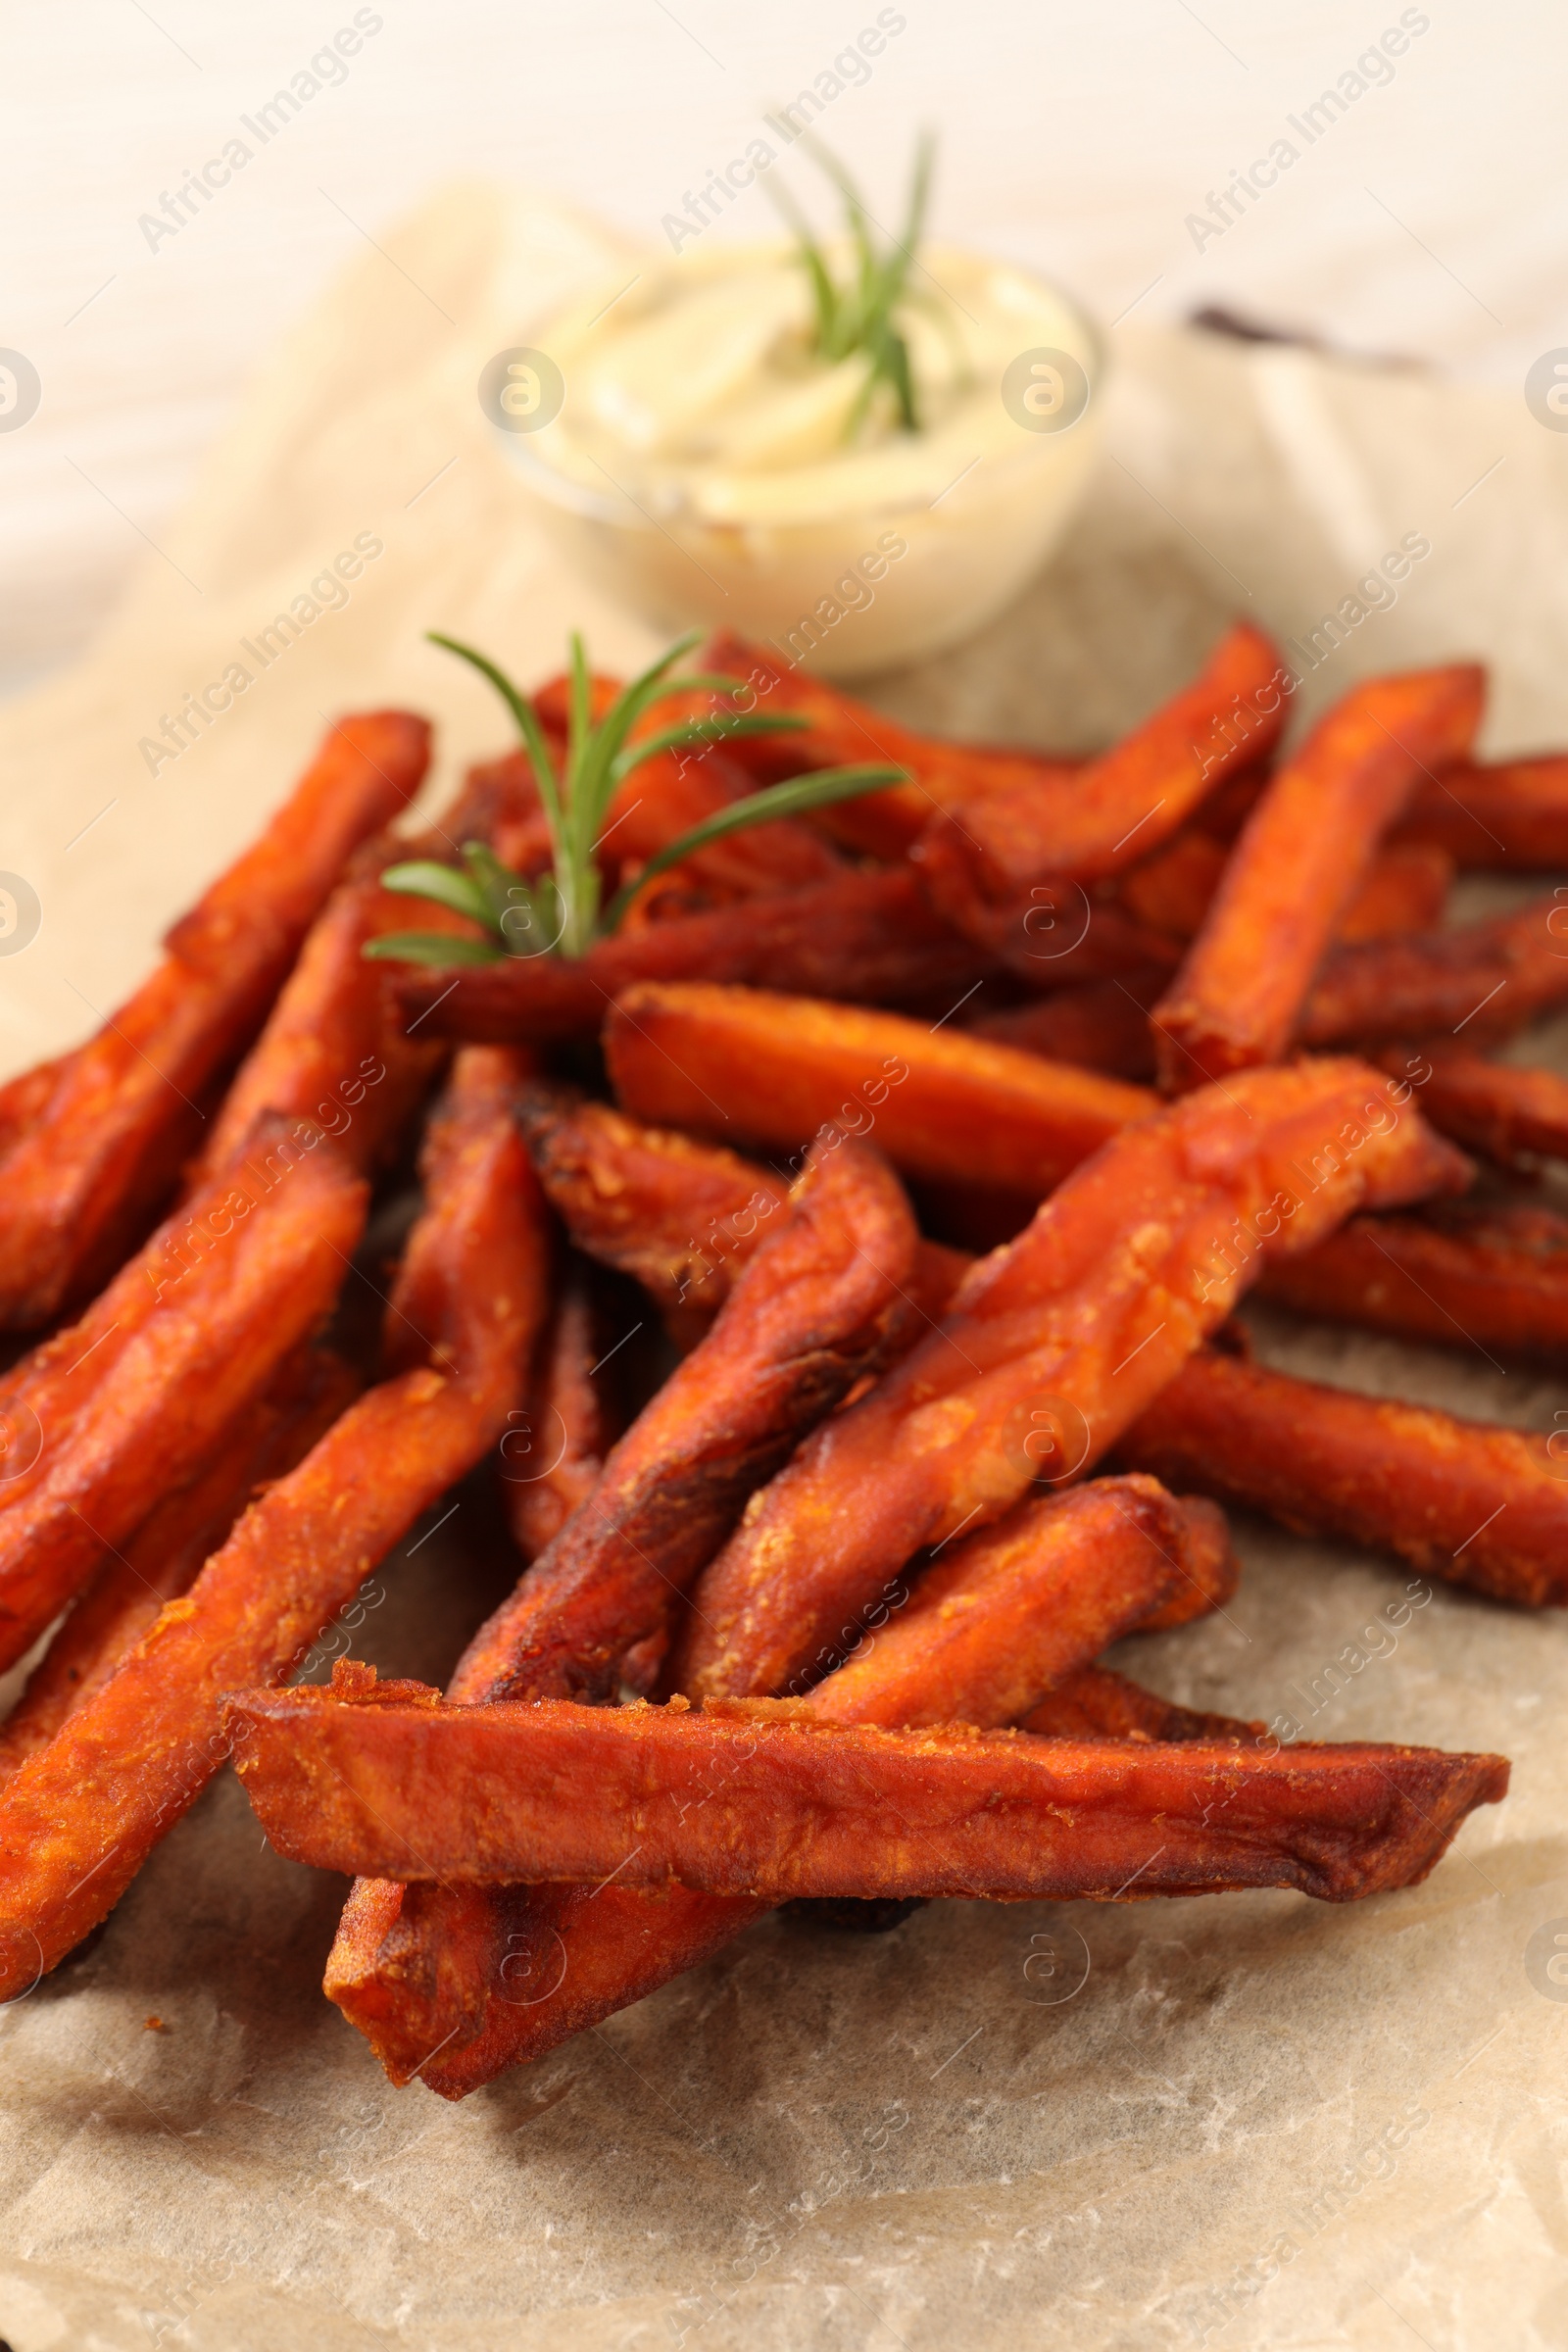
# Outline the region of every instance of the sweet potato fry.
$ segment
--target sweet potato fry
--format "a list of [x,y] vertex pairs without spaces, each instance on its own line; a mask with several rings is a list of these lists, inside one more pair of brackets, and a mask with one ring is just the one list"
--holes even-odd
[[[764,1902],[669,1889],[543,1887],[385,1889],[378,1909],[359,1886],[347,1908],[326,1984],[330,1998],[351,1990],[350,2009],[395,2082],[418,2076],[439,2094],[455,2099],[651,1991],[727,1941],[767,1908]],[[1030,1589],[1065,1608],[1070,1629],[1053,1636],[1028,1622],[1035,1672],[1049,1678],[1092,1657],[1127,1593],[1103,1591],[1101,1555],[1083,1537],[1105,1518],[1106,1502],[1086,1503],[1080,1494],[1067,1501],[1059,1527],[1052,1510],[1026,1504],[1015,1515],[1043,1535],[1030,1569],[1014,1555],[1015,1574],[996,1574],[997,1551],[983,1544],[967,1545],[968,1567],[941,1595],[952,1613],[967,1619],[965,1640],[944,1659],[947,1695],[956,1713],[988,1729],[994,1706],[1029,1703],[1043,1685],[1009,1672],[1003,1662],[1030,1612]],[[1236,1573],[1221,1514],[1196,1497],[1156,1505],[1145,1498],[1142,1555],[1150,1561],[1149,1532],[1176,1513],[1174,1598],[1144,1620],[1146,1628],[1190,1617],[1232,1592]],[[898,1689],[900,1708],[911,1701],[907,1653],[877,1641],[858,1652],[853,1685],[830,1673],[804,1704],[883,1721],[882,1684]],[[1139,1538],[1118,1518],[1112,1550],[1138,1561]],[[447,1931],[438,1943],[421,1932],[436,1911]],[[866,1619],[879,1625],[902,1584]],[[1146,1599],[1161,1590],[1157,1573],[1146,1588]]]
[[408,1026],[431,1035],[524,1043],[594,1034],[616,995],[636,981],[698,978],[770,986],[809,996],[897,1003],[951,989],[956,998],[993,968],[989,959],[954,933],[931,906],[914,872],[906,867],[885,872],[851,871],[833,880],[615,934],[574,960],[548,954],[459,971],[406,968],[393,984]]
[[1543,897],[1512,912],[1461,926],[1359,945],[1340,945],[1330,950],[1305,1001],[1298,1042],[1309,1051],[1351,1045],[1368,1047],[1406,1038],[1462,1035],[1466,1046],[1505,1039],[1568,999],[1568,920],[1562,901]]
[[62,1055],[23,1071],[0,1087],[0,1169],[4,1164],[4,1156],[41,1114],[70,1056]]
[[350,1406],[297,1468],[271,1486],[100,1690],[0,1787],[0,1997],[22,1992],[107,1914],[150,1851],[205,1786],[229,1751],[219,1722],[220,1695],[239,1683],[281,1679],[296,1671],[326,1625],[422,1511],[482,1457],[518,1402],[546,1297],[549,1239],[542,1207],[509,1104],[519,1074],[510,1055],[482,1053],[460,1056],[426,1154],[427,1198],[388,1315],[394,1332],[416,1319],[434,1330],[430,1361],[385,1381]]
[[[370,1171],[396,1140],[441,1066],[447,1050],[442,1041],[408,1035],[386,989],[385,968],[364,957],[367,941],[409,926],[408,901],[380,888],[372,872],[343,884],[313,928],[262,1035],[233,1081],[191,1177],[195,1183],[224,1166],[262,1112],[287,1114],[328,1137],[357,1169]],[[427,930],[472,931],[463,918],[431,906]],[[402,852],[383,842],[373,863],[386,864]]]
[[906,767],[911,782],[820,810],[810,821],[833,838],[882,858],[900,858],[935,813],[967,806],[993,792],[1048,790],[1075,774],[1082,762],[1024,751],[984,749],[920,734],[795,667],[784,664],[769,651],[723,631],[710,639],[700,658],[705,667],[746,679],[749,687],[732,705],[744,710],[800,715],[809,722],[805,730],[740,740],[724,749],[759,782],[774,782],[808,770],[885,760]]
[[1038,893],[1061,885],[1102,881],[1153,853],[1227,775],[1266,755],[1282,728],[1288,691],[1278,653],[1259,632],[1244,624],[1229,631],[1197,678],[1099,759],[1053,785],[1037,783],[964,807],[960,815],[935,818],[918,845],[917,858],[937,905],[956,928],[1012,963]]
[[632,1120],[616,1109],[560,1088],[535,1088],[523,1096],[522,1116],[539,1178],[577,1249],[639,1281],[669,1316],[687,1309],[705,1325],[723,1302],[732,1279],[788,1200],[788,1182],[756,1162],[676,1132]]
[[968,1034],[1136,1083],[1152,1079],[1155,1069],[1154,1045],[1148,1014],[1170,976],[1164,966],[1134,966],[1118,979],[1083,982],[1017,1007],[981,1016],[970,1025]]
[[[279,1123],[263,1124],[246,1153],[155,1233],[84,1321],[15,1369],[4,1386],[5,1408],[38,1434],[32,1462],[0,1489],[0,1667],[18,1659],[97,1564],[106,1546],[122,1546],[164,1494],[200,1471],[237,1415],[266,1390],[281,1362],[324,1315],[336,1295],[365,1217],[366,1188],[330,1150],[300,1150]],[[85,1353],[96,1335],[105,1342],[96,1356]]]
[[1456,1201],[1433,1206],[1418,1216],[1359,1216],[1298,1257],[1268,1264],[1259,1283],[1259,1295],[1307,1315],[1440,1344],[1556,1360],[1568,1357],[1568,1217],[1528,1202],[1497,1207]]
[[1085,1666],[1063,1680],[1018,1726],[1041,1737],[1074,1740],[1126,1740],[1166,1743],[1192,1740],[1255,1744],[1269,1738],[1264,1722],[1192,1710],[1162,1698],[1120,1674],[1099,1666]]
[[1181,1519],[1181,1540],[1175,1555],[1181,1573],[1166,1599],[1142,1619],[1137,1630],[1147,1633],[1177,1629],[1214,1612],[1234,1597],[1240,1584],[1240,1564],[1232,1544],[1226,1514],[1214,1501],[1197,1494],[1184,1493],[1174,1496]]
[[385,711],[351,717],[334,726],[299,785],[259,839],[168,934],[166,959],[92,1039],[55,1064],[55,1081],[0,1163],[0,1327],[32,1329],[90,1293],[140,1241],[202,1128],[204,1094],[254,1038],[305,934],[356,845],[385,826],[418,786],[428,760],[428,725],[407,712]]
[[[674,1602],[731,1530],[750,1494],[773,1473],[798,1441],[876,1362],[896,1330],[915,1236],[907,1201],[880,1156],[854,1143],[815,1151],[791,1207],[758,1250],[709,1336],[681,1364],[609,1456],[599,1488],[468,1645],[448,1693],[459,1704],[543,1694],[610,1696],[627,1648],[662,1633]],[[410,1991],[458,1974],[464,1953],[482,1955],[474,1975],[481,1992],[487,1973],[482,1956],[505,1929],[499,1905],[439,1891],[408,1921],[395,1888],[356,1887],[327,1973],[327,1990],[384,2056],[406,2043]]]
[[1158,1478],[1264,1511],[1297,1532],[1338,1536],[1386,1550],[1442,1579],[1525,1607],[1568,1602],[1568,1461],[1554,1458],[1549,1438],[1459,1419],[1440,1410],[1304,1382],[1253,1362],[1206,1351],[1198,1353],[1120,1440],[1118,1458]]
[[[867,1420],[898,1382],[908,1436],[935,1449],[949,1437],[944,1480],[950,1528],[998,1511],[1031,1480],[1076,1429],[1072,1342],[1054,1341],[1041,1298],[1056,1281],[1062,1291],[1062,1327],[1072,1321],[1072,1251],[1077,1249],[1086,1285],[1102,1264],[1107,1291],[1118,1298],[1112,1330],[1089,1331],[1102,1372],[1120,1382],[1159,1345],[1159,1326],[1139,1342],[1126,1303],[1155,1272],[1124,1245],[1124,1269],[1113,1269],[1114,1235],[1153,1234],[1184,1216],[1173,1169],[1184,1162],[1180,1147],[1145,1171],[1149,1187],[1121,1163],[1097,1187],[1084,1170],[1037,1222],[1033,1250],[1020,1245],[975,1276],[981,1290],[995,1281],[994,1315],[955,1316],[956,1340],[993,1373],[964,1391],[964,1366],[938,1361],[946,1342],[937,1338],[913,1351],[917,1382],[897,1371],[817,1436],[760,1500],[762,1513],[803,1468],[815,1471],[815,1494],[800,1514],[775,1510],[781,1600],[775,1641],[728,1642],[710,1671],[710,1686],[741,1693],[779,1681],[778,1650],[790,1659],[790,1617],[800,1605],[807,1661],[834,1655],[844,1625],[874,1621],[890,1593],[882,1580],[922,1538],[898,1533],[898,1484],[919,1483],[919,1466],[894,1457],[893,1494],[881,1469],[862,1490],[860,1461],[874,1458],[878,1442],[858,1448]],[[423,1894],[408,1895],[408,1920],[388,1935],[388,1913],[355,1897],[346,1913],[325,1990],[332,1996],[408,1965],[393,2001],[358,2018],[396,2082],[416,2075],[443,2098],[459,2098],[525,2058],[535,2058],[698,1963],[757,1917],[758,1903],[669,1888],[654,1893],[613,1885],[597,1888],[512,1888],[502,1901],[476,1894],[463,1930],[453,1930],[443,1955],[421,1947],[416,1935]],[[1215,1097],[1215,1119],[1233,1150],[1228,1163],[1219,1130],[1207,1137],[1214,1182],[1225,1173],[1225,1199],[1274,1200],[1282,1214],[1314,1180],[1333,1177],[1320,1153],[1308,1177],[1297,1123],[1312,1100],[1318,1134],[1361,1135],[1327,1107],[1350,1072],[1298,1071],[1254,1074],[1238,1081],[1239,1106]],[[1032,1365],[1014,1361],[1033,1455],[1008,1467],[1007,1493],[972,1505],[960,1491],[963,1440],[983,1446],[988,1416],[1006,1418],[1006,1353],[1031,1338],[1047,1341]],[[1218,1253],[1191,1245],[1186,1286],[1175,1272],[1145,1319],[1182,1307],[1185,1288],[1209,1292],[1219,1267],[1229,1288],[1212,1305],[1216,1320],[1244,1281],[1246,1243],[1226,1212],[1227,1241]],[[1432,1140],[1406,1131],[1379,1169],[1363,1169],[1375,1199],[1443,1180],[1456,1165]],[[1200,1516],[1184,1506],[1210,1599],[1222,1599],[1230,1571],[1219,1522],[1209,1522],[1206,1553]],[[822,1568],[818,1551],[849,1549],[851,1579]],[[1080,1212],[1062,1219],[1062,1204],[1076,1187],[1098,1195]],[[882,1443],[896,1451],[901,1412],[878,1418]],[[1047,1217],[1070,1227],[1055,1237],[1056,1264],[1038,1230]],[[1198,1180],[1205,1119],[1199,1117],[1187,1165]],[[1339,1211],[1318,1194],[1304,1211],[1312,1224]],[[1268,1124],[1267,1143],[1246,1133],[1254,1114]],[[439,1897],[450,1918],[462,1896],[449,1887]],[[1120,1159],[1134,1139],[1126,1135],[1103,1157]],[[862,1499],[874,1533],[869,1546],[859,1523]],[[1389,1128],[1395,1105],[1385,1103],[1374,1122]],[[1160,1121],[1195,1118],[1196,1102]],[[841,1435],[850,1435],[849,1461],[836,1455]],[[1209,1313],[1211,1296],[1199,1301],[1199,1316]],[[1082,1465],[1062,1452],[1065,1473]],[[1146,1152],[1151,1129],[1137,1129]],[[1288,1170],[1291,1191],[1276,1182]]]
[[1431,1046],[1423,1056],[1397,1052],[1381,1060],[1399,1077],[1406,1074],[1412,1059],[1425,1060],[1431,1073],[1420,1087],[1423,1114],[1440,1132],[1505,1168],[1527,1167],[1538,1157],[1568,1158],[1568,1081],[1550,1070],[1498,1063],[1459,1048]]
[[1349,1061],[1325,1061],[1246,1075],[1123,1131],[1064,1183],[1016,1242],[978,1264],[960,1286],[947,1320],[859,1400],[808,1439],[701,1580],[673,1680],[688,1692],[798,1690],[815,1656],[919,1547],[999,1517],[1037,1476],[1048,1444],[1064,1476],[1090,1466],[1163,1388],[1254,1278],[1262,1252],[1302,1250],[1362,1204],[1394,1205],[1461,1181],[1468,1165],[1393,1099],[1390,1082]]
[[811,1693],[811,1713],[821,1720],[909,1727],[968,1720],[991,1726],[1015,1722],[1067,1672],[1149,1621],[1171,1599],[1184,1600],[1197,1582],[1188,1564],[1188,1532],[1183,1506],[1152,1479],[1109,1478],[1018,1506],[999,1523],[950,1549],[919,1578],[904,1604],[861,1636],[845,1661]]
[[1462,868],[1555,871],[1568,867],[1568,756],[1558,753],[1492,764],[1458,763],[1438,776],[1421,779],[1412,795],[1400,826],[1400,837],[1441,846]]
[[510,1531],[524,1560],[531,1562],[544,1552],[578,1506],[588,1498],[602,1476],[605,1458],[618,1433],[608,1396],[592,1377],[605,1350],[594,1298],[579,1259],[564,1279],[533,1375],[525,1422],[503,1443],[502,1497]]
[[1229,854],[1226,843],[1197,826],[1189,826],[1118,879],[1116,902],[1139,920],[1188,941],[1200,930],[1219,885]]
[[325,1350],[306,1347],[285,1363],[270,1390],[236,1424],[203,1475],[159,1504],[122,1553],[109,1554],[77,1598],[0,1730],[0,1780],[50,1740],[63,1722],[102,1686],[156,1619],[164,1603],[186,1591],[207,1558],[220,1547],[256,1491],[295,1466],[353,1399],[361,1385],[347,1362]]
[[815,1151],[787,1216],[759,1250],[707,1339],[684,1359],[610,1455],[595,1495],[471,1642],[453,1679],[452,1697],[612,1696],[616,1665],[628,1646],[662,1628],[674,1599],[718,1548],[751,1494],[780,1467],[804,1432],[813,1427],[883,1355],[901,1318],[915,1231],[906,1199],[880,1157],[861,1145]]
[[1092,1073],[886,1013],[695,983],[630,987],[605,1025],[605,1054],[618,1099],[635,1116],[791,1150],[825,1125],[872,1135],[902,1172],[915,1177],[952,1178],[1018,1191],[1036,1200],[1114,1133],[1156,1108],[1153,1095]]
[[[678,1346],[695,1345],[728,1296],[731,1284],[772,1228],[770,1221],[789,1199],[787,1183],[769,1168],[716,1146],[633,1120],[607,1104],[579,1099],[567,1088],[528,1089],[521,1112],[544,1189],[578,1250],[638,1281],[658,1303]],[[966,1254],[918,1238],[906,1291],[913,1307],[910,1342],[923,1319],[939,1319],[970,1261]]]
[[318,1867],[467,1880],[605,1880],[782,1900],[819,1895],[1119,1898],[1137,1882],[1138,1897],[1277,1886],[1341,1902],[1417,1883],[1433,1869],[1467,1813],[1506,1794],[1509,1767],[1501,1757],[1368,1744],[1250,1750],[1226,1743],[1076,1742],[949,1729],[906,1732],[816,1722],[807,1710],[733,1701],[707,1708],[585,1708],[561,1700],[448,1707],[407,1683],[350,1698],[359,1677],[338,1672],[338,1690],[248,1690],[224,1704],[224,1730],[251,1803],[278,1851]]
[[1419,842],[1389,842],[1369,863],[1361,883],[1342,913],[1334,935],[1338,941],[1353,945],[1429,930],[1440,924],[1454,878],[1455,860],[1438,845]]
[[1467,751],[1481,713],[1484,678],[1474,665],[1380,678],[1354,688],[1321,719],[1296,754],[1274,775],[1233,850],[1213,904],[1179,974],[1152,1016],[1162,1083],[1176,1092],[1281,1056],[1289,1044],[1317,965],[1378,845],[1422,771],[1449,764]]
[[[445,1945],[432,1950],[419,1935],[423,1898],[414,1897],[411,1918],[358,1889],[346,1915],[326,1985],[370,2036],[394,2080],[407,2081],[415,2072],[442,2096],[460,2097],[514,2062],[538,2053],[648,1991],[714,1948],[756,1915],[757,1905],[716,1900],[672,1888],[656,1897],[609,1886],[590,1897],[567,1889],[513,1889],[499,1902],[445,1889],[437,1898],[449,1922]],[[1245,1086],[1268,1095],[1322,1087],[1322,1072],[1253,1077]],[[1048,1399],[1040,1421],[1027,1429],[1037,1454],[1060,1440],[1065,1416]],[[1373,1174],[1374,1194],[1431,1178],[1392,1162]],[[808,1650],[834,1642],[843,1620],[830,1606],[813,1621]],[[1414,1159],[1451,1169],[1454,1163],[1428,1142],[1417,1147]],[[1319,1095],[1317,1133],[1333,1133],[1342,1122],[1329,1116]],[[1031,1456],[1012,1491],[1018,1493],[1042,1465]],[[1273,1141],[1283,1166],[1291,1152],[1283,1127]],[[838,1417],[835,1429],[845,1429],[865,1404]],[[1329,1178],[1329,1163],[1320,1155],[1312,1176]],[[1268,1182],[1273,1164],[1254,1171],[1259,1184]],[[955,1524],[966,1516],[961,1502],[952,1510]],[[1210,1594],[1220,1598],[1226,1570]],[[737,1679],[749,1669],[732,1657]],[[784,1575],[801,1564],[783,1560]],[[1085,1232],[1086,1254],[1097,1247]]]
[[[1414,841],[1388,845],[1371,859],[1334,927],[1335,938],[1354,943],[1432,928],[1440,921],[1454,875],[1454,860],[1437,845]],[[1164,850],[1121,878],[1117,902],[1139,920],[1187,940],[1195,937],[1202,925],[1223,875],[1228,855],[1225,844],[1205,831],[1191,828],[1175,837]]]

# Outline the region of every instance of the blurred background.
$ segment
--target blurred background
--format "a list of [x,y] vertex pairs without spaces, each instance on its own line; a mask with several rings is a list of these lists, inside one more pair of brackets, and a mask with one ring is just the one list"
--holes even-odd
[[[204,0],[13,0],[6,12],[1,171],[11,230],[0,266],[0,340],[37,369],[40,403],[24,429],[0,432],[0,692],[39,680],[82,649],[182,499],[198,464],[270,347],[333,277],[441,183],[477,177],[524,183],[566,199],[637,241],[668,243],[665,221],[760,131],[761,114],[827,78],[840,84],[817,126],[890,215],[902,198],[914,126],[929,122],[942,135],[934,232],[1009,255],[1060,278],[1105,322],[1180,320],[1214,309],[1520,393],[1531,361],[1568,339],[1568,189],[1559,161],[1568,19],[1536,0],[1506,10],[1348,0],[1285,11],[1250,0],[977,1],[960,11],[922,0],[806,0],[767,12],[723,0],[595,0],[570,8],[525,0],[424,1],[280,0],[244,12]],[[265,143],[241,128],[345,26],[359,26],[361,46]],[[239,135],[251,158],[182,220],[176,191]],[[713,226],[714,237],[769,236],[778,222],[763,190],[751,187]],[[1298,155],[1256,202],[1225,192],[1283,138]],[[862,26],[882,25],[882,53],[833,70]],[[1391,27],[1408,35],[1403,51],[1356,70]]]

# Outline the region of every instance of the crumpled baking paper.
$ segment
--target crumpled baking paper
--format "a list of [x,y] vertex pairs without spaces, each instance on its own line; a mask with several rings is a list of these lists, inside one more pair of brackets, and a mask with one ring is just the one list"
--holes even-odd
[[[459,2106],[390,2086],[318,1987],[342,1887],[270,1855],[231,1776],[169,1838],[100,1936],[0,2020],[0,2333],[17,2352],[396,2346],[964,2352],[982,2346],[1489,2352],[1568,2344],[1563,2070],[1568,2053],[1568,1624],[1518,1617],[1362,1554],[1241,1521],[1242,1593],[1206,1624],[1126,1644],[1125,1664],[1184,1702],[1299,1723],[1304,1734],[1501,1749],[1516,1761],[1510,1799],[1473,1819],[1424,1887],[1340,1909],[1285,1893],[1113,1906],[932,1904],[879,1938],[770,1919],[651,2000]],[[500,735],[488,693],[419,636],[440,625],[542,676],[576,624],[608,669],[652,652],[648,631],[560,570],[474,395],[479,369],[579,281],[629,258],[594,225],[521,195],[470,188],[445,193],[351,271],[275,358],[92,657],[0,715],[10,797],[5,861],[38,896],[38,936],[0,963],[0,1067],[17,1067],[80,1036],[147,968],[160,931],[280,799],[327,715],[358,705],[412,702],[440,719],[440,787]],[[1106,463],[1060,560],[986,639],[869,689],[901,716],[992,739],[1092,747],[1183,680],[1232,612],[1295,640],[1308,711],[1367,671],[1477,653],[1493,666],[1489,750],[1568,741],[1568,446],[1512,399],[1289,351],[1131,329],[1116,336]],[[1309,1374],[1544,1429],[1563,1421],[1568,1387],[1466,1358],[1256,1313],[1264,1354]],[[385,1572],[353,1646],[387,1670],[440,1677],[507,1575],[471,1507]],[[141,747],[363,533],[379,544],[343,605],[328,603],[177,758],[152,762]],[[1356,587],[1409,534],[1427,545],[1390,603]]]

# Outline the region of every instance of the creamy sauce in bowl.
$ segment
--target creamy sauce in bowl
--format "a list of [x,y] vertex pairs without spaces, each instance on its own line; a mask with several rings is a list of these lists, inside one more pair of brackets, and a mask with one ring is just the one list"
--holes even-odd
[[[618,300],[600,288],[539,330],[539,343],[562,372],[564,402],[551,423],[511,443],[527,479],[606,584],[663,623],[720,619],[757,635],[791,629],[866,552],[902,543],[871,612],[822,650],[816,665],[832,675],[880,665],[966,634],[1012,595],[1057,535],[1086,482],[1099,423],[1095,395],[1102,364],[1096,331],[1063,295],[1009,264],[939,246],[925,252],[895,320],[907,345],[919,430],[905,430],[891,385],[875,382],[866,353],[828,363],[814,350],[811,288],[789,244],[654,263]],[[848,273],[848,251],[829,245],[829,265]]]

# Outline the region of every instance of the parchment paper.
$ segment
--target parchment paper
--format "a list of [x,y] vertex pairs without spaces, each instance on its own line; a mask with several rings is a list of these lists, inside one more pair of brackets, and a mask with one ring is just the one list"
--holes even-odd
[[[1208,1624],[1127,1645],[1133,1669],[1180,1699],[1345,1736],[1502,1749],[1516,1760],[1513,1795],[1474,1820],[1424,1888],[1340,1910],[1286,1894],[1109,1907],[931,1905],[880,1939],[769,1921],[657,1997],[459,2107],[393,2089],[318,1988],[341,1885],[277,1861],[226,1777],[159,1852],[99,1939],[0,2021],[0,2331],[16,2351],[359,2347],[1537,2347],[1568,2344],[1563,2080],[1568,1992],[1547,1971],[1568,1923],[1567,1630],[1419,1584],[1388,1562],[1242,1523],[1243,1592]],[[440,718],[443,781],[499,736],[492,705],[419,631],[469,633],[530,678],[553,668],[574,622],[612,669],[651,650],[647,634],[553,565],[473,396],[478,369],[576,277],[616,258],[600,232],[526,198],[469,189],[444,196],[354,270],[277,358],[93,659],[0,716],[9,788],[4,858],[41,897],[39,937],[0,964],[0,1059],[16,1067],[77,1037],[146,967],[159,931],[279,799],[328,712],[411,701]],[[1061,561],[990,638],[872,691],[899,713],[994,737],[1092,746],[1181,680],[1233,611],[1298,637],[1407,532],[1431,542],[1390,609],[1371,612],[1307,679],[1308,709],[1367,670],[1477,652],[1494,665],[1491,749],[1568,740],[1567,446],[1512,400],[1295,355],[1130,330],[1118,336],[1108,464]],[[1549,1429],[1568,1385],[1258,1315],[1263,1351],[1305,1372]],[[476,1503],[388,1573],[355,1646],[389,1670],[439,1676],[495,1593]],[[151,776],[137,745],[363,531],[383,542],[343,610],[323,612],[203,737]]]

